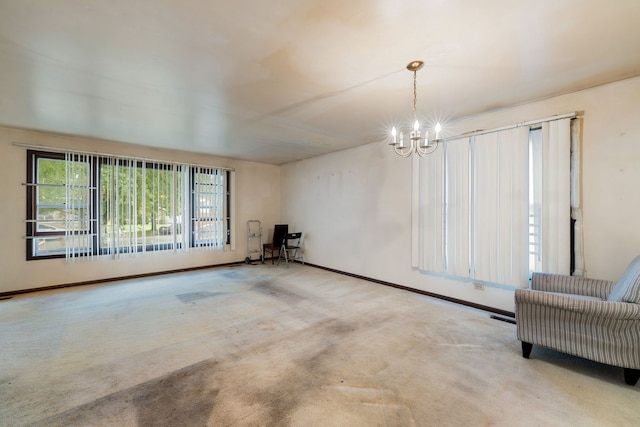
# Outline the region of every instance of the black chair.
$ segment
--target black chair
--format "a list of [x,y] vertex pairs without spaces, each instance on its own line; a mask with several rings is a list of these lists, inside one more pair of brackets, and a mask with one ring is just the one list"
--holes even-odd
[[274,252],[278,250],[278,255],[280,255],[280,251],[284,237],[288,232],[288,224],[276,224],[274,227],[273,238],[272,242],[263,244],[263,254],[266,259],[266,253],[269,252],[271,256],[272,264],[274,264]]
[[283,255],[288,267],[289,261],[300,261],[304,266],[304,261],[301,246],[300,247],[302,234],[300,231],[295,233],[289,233],[285,235],[283,240],[278,259],[278,265]]

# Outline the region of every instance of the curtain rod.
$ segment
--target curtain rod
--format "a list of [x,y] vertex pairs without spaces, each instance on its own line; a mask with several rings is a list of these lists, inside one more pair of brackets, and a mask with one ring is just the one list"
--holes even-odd
[[524,126],[529,126],[546,122],[554,121],[563,119],[568,118],[575,118],[581,115],[577,112],[573,112],[564,114],[546,117],[541,119],[537,119],[523,122],[498,128],[491,129],[487,130],[481,130],[473,131],[453,137],[445,138],[442,140],[445,142],[452,140],[464,138],[507,130],[516,128]]
[[14,146],[39,150],[44,150],[59,153],[67,153],[89,155],[131,160],[160,163],[178,165],[191,166],[215,169],[219,169],[227,171],[235,171],[235,168],[197,164],[185,162],[180,162],[132,156],[118,155],[107,153],[69,149],[52,147],[48,146],[29,144],[17,142],[13,142]]

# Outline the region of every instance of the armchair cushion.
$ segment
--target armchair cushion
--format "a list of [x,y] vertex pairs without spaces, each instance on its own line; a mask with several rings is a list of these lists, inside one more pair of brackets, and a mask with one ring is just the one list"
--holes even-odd
[[616,283],[608,297],[608,301],[615,302],[624,302],[640,304],[640,255],[632,261],[623,275]]

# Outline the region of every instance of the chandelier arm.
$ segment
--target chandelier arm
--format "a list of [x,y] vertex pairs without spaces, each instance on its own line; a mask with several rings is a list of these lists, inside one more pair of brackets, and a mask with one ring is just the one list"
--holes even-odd
[[438,140],[434,140],[432,145],[427,146],[430,148],[424,149],[419,148],[421,147],[417,147],[416,152],[420,157],[430,154],[436,151],[437,147],[438,149],[439,142]]
[[409,147],[404,147],[400,149],[399,149],[397,143],[394,147],[394,151],[399,155],[404,158],[407,158],[411,156],[414,150],[414,144],[412,140],[411,143]]

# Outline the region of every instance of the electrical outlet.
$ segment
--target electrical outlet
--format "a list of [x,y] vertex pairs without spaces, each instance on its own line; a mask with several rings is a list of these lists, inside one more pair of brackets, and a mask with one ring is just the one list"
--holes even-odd
[[484,290],[484,285],[482,284],[474,283],[474,289],[477,290]]

